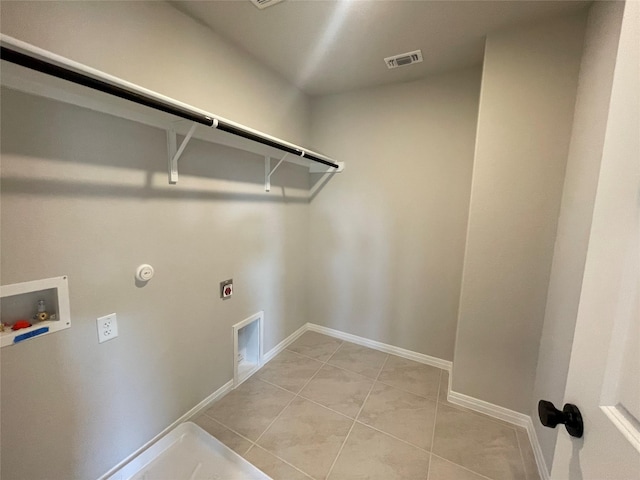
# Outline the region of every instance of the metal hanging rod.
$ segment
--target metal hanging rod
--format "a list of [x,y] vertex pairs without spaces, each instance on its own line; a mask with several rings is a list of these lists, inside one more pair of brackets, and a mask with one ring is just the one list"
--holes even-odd
[[213,126],[219,130],[220,130],[263,144],[306,159],[335,168],[339,168],[339,165],[333,162],[318,157],[303,150],[286,145],[237,127],[226,123],[222,121],[216,121]]
[[55,62],[13,49],[6,46],[7,37],[3,36],[4,45],[0,46],[0,58],[9,62],[49,75],[108,94],[203,125],[214,128],[285,152],[296,156],[334,168],[339,169],[340,165],[303,149],[280,142],[270,137],[251,131],[217,118],[172,103],[140,91],[100,79],[65,66],[61,65],[61,61]]
[[215,121],[211,117],[176,106],[144,94],[130,90],[78,72],[68,68],[18,52],[3,46],[0,49],[0,55],[2,59],[42,73],[50,75],[121,98],[192,121],[211,127]]

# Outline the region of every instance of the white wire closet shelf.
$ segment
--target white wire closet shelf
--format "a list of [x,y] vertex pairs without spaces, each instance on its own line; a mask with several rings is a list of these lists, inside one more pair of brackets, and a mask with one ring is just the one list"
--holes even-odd
[[[254,153],[265,158],[265,190],[269,192],[271,176],[284,161],[308,167],[310,173],[337,173],[343,171],[345,165],[319,153],[269,135],[160,94],[106,73],[5,35],[0,34],[1,58],[1,85],[7,88],[68,103],[166,130],[167,134],[169,183],[173,184],[178,182],[178,162],[190,140],[194,138]],[[178,146],[178,134],[184,137]]]

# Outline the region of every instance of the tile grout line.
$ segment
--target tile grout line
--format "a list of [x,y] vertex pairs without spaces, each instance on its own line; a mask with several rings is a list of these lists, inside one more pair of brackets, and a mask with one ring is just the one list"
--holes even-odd
[[[304,354],[291,350],[285,349],[288,351],[297,355],[310,359],[317,361],[331,367],[337,368],[350,373],[354,373],[361,376],[374,381],[378,377],[371,377],[347,368],[345,367],[329,363],[329,362],[342,346],[345,343],[349,343],[351,342],[341,341],[341,345],[331,355],[326,361],[322,361]],[[385,361],[388,356],[393,355],[388,353],[372,349],[358,345],[364,349],[372,350],[386,356],[385,357]],[[437,367],[433,367],[436,368],[440,369]]]
[[437,421],[438,410],[438,406],[440,398],[440,391],[442,383],[442,370],[438,380],[438,386],[436,396],[436,403],[434,415],[434,423],[432,432],[431,443],[431,448],[428,467],[426,480],[429,480],[430,472],[432,464],[432,458],[434,446],[436,425]]
[[[396,386],[390,384],[376,378],[376,382],[378,382],[382,384],[400,391],[414,395],[415,395],[423,399],[425,399],[433,401],[434,399],[435,398],[422,395]],[[437,396],[435,399],[437,401]]]
[[[367,427],[426,453],[431,453],[430,451],[422,448],[407,441],[362,422],[358,419],[376,383],[380,383],[391,388],[407,393],[411,394],[429,401],[434,401],[436,405],[435,408],[437,413],[437,407],[441,380],[444,369],[436,367],[440,372],[438,380],[438,387],[435,399],[428,397],[391,385],[379,380],[379,378],[388,360],[393,354],[382,352],[385,356],[385,360],[381,365],[375,378],[368,377],[343,367],[331,364],[330,361],[345,343],[345,341],[341,341],[340,345],[334,351],[325,361],[322,361],[304,354],[291,350],[288,351],[297,355],[320,362],[325,366],[334,367],[346,372],[358,375],[369,380],[373,380],[373,383],[358,412],[353,419],[353,423],[339,450],[327,475],[327,478],[332,471],[339,456],[348,438],[356,423]],[[351,420],[352,418],[327,406],[308,398],[304,397],[301,393],[304,389],[319,372],[324,367],[320,367],[311,378],[295,395],[305,400]],[[275,386],[290,393],[292,392],[270,382],[261,379],[262,381]],[[434,419],[434,431],[435,429],[435,417]],[[433,432],[432,434],[432,445],[433,443]]]
[[431,452],[408,441],[398,437],[394,435],[358,420],[356,420],[356,423],[376,431],[384,435],[394,439],[400,442],[417,449],[425,453],[431,454]]
[[[495,418],[487,414],[459,405],[449,402],[440,402],[439,398],[440,386],[440,382],[438,385],[438,393],[435,399],[436,403],[465,412],[471,413],[479,417],[505,427],[510,428],[517,432],[518,426],[503,420]],[[434,400],[432,397],[426,396],[391,384],[379,379],[380,370],[374,381],[406,393],[412,394],[427,400]],[[338,352],[339,348],[323,364],[340,369],[348,372],[357,374],[369,379],[373,377],[368,377],[359,373],[344,367],[328,363],[331,358]],[[387,355],[387,359],[391,356],[417,363],[421,363],[394,354],[384,352],[359,345],[363,348],[373,350]],[[444,371],[450,374],[452,373],[445,369],[431,365],[421,364],[422,365],[440,370],[440,380]],[[291,351],[291,352],[308,358],[312,358],[300,353]],[[343,344],[352,342],[341,341]]]
[[256,448],[263,450],[270,455],[271,455],[287,465],[291,467],[302,474],[306,477],[312,480],[316,480],[315,479],[305,472],[274,453],[259,445],[255,444],[253,444],[251,448],[249,450]]
[[[418,449],[426,453],[431,453],[430,451],[401,438],[380,429],[372,425],[368,424],[337,410],[302,395],[302,393],[298,393],[297,396],[316,405],[355,422],[367,427],[401,442],[407,445]],[[280,389],[288,393],[294,393],[275,384],[270,383],[269,381],[260,379],[262,381]],[[421,397],[420,398],[429,402],[437,403],[433,399]],[[364,377],[373,382],[374,387],[377,381],[368,377]],[[407,391],[400,390],[406,393],[412,393]],[[378,383],[389,386],[378,381]],[[395,388],[394,386],[389,388]]]
[[[258,442],[271,427],[282,415],[285,411],[293,402],[297,398],[303,398],[298,393],[302,391],[317,375],[323,367],[319,367],[316,371],[304,384],[298,391],[297,394],[276,385],[273,385],[289,393],[293,393],[293,397],[274,419],[258,437],[250,449],[256,446],[263,449],[267,452],[310,478],[313,478],[305,472],[297,467],[296,467],[269,450],[258,444]],[[261,379],[257,378],[259,380],[271,385],[271,383]],[[336,350],[337,351],[343,343],[342,341],[340,345]],[[326,362],[322,362],[320,363],[326,364]]]
[[328,360],[324,365],[344,371],[350,373],[358,375],[369,380],[374,380],[378,377],[373,377],[367,376],[353,370],[344,367],[329,363],[328,364]]
[[238,432],[226,424],[221,421],[210,416],[206,412],[202,413],[209,418],[215,421],[235,434],[242,438],[246,440],[251,444],[245,453],[246,455],[253,447],[257,446],[264,449],[266,451],[279,459],[281,458],[257,444],[257,442],[284,411],[297,396],[296,394],[279,386],[262,379],[256,377],[256,380],[277,388],[285,392],[293,395],[292,399],[287,403],[273,421],[269,423],[263,432],[257,437],[256,441],[253,441],[247,437]]
[[[294,394],[294,396],[298,396],[303,399],[308,401],[339,415],[362,425],[368,428],[370,428],[382,434],[390,437],[407,445],[418,449],[426,453],[433,453],[428,450],[413,444],[401,438],[395,436],[389,433],[351,417],[329,407],[321,404],[311,399],[305,397],[299,394]],[[282,461],[288,465],[302,473],[309,478],[313,478],[305,472],[294,465],[285,460],[274,453],[259,445],[230,427],[212,417],[211,417],[204,412],[203,414],[215,422],[221,425],[248,442],[250,445],[248,449],[241,455],[245,455],[255,447],[262,449],[266,452]],[[266,380],[260,379],[256,379],[262,382],[266,383],[292,395],[294,393]],[[364,377],[372,381],[374,387],[376,382],[377,381],[368,377]],[[367,396],[362,404],[364,404],[368,398]],[[430,399],[425,399],[429,401],[434,401]],[[382,371],[383,364],[380,371]],[[454,463],[448,460],[450,463]],[[357,416],[359,416],[358,412]]]
[[[295,395],[291,402],[285,407],[278,417],[282,414],[287,407],[298,397],[302,399],[309,400],[299,394],[301,393],[308,384],[312,381],[327,363],[335,354],[341,347],[344,343],[344,341],[340,341],[340,343],[336,349],[329,357],[326,361],[323,362],[317,359],[313,359],[320,362],[323,364],[299,390]],[[315,480],[315,478],[281,458],[268,450],[264,449],[264,450],[273,455],[287,464],[291,466],[313,480]],[[271,425],[269,425],[263,434],[269,429]],[[292,351],[290,352],[298,354]],[[306,358],[312,358],[311,356]],[[334,413],[339,413],[338,411]],[[262,446],[258,448],[263,448]],[[303,356],[305,355],[299,354]],[[277,420],[277,418],[273,421]],[[261,435],[259,438],[263,436]]]
[[[237,435],[243,439],[246,440],[253,446],[254,442],[250,439],[242,434],[236,431],[222,422],[212,417],[205,412],[204,411],[202,415],[203,415],[207,417],[217,423],[221,425],[233,433]],[[250,450],[251,446],[250,448],[246,451]]]
[[524,458],[523,450],[521,444],[517,431],[516,432],[516,441],[518,445],[518,449],[520,454],[520,457],[522,464],[523,471],[525,475],[525,479],[527,480],[529,479],[529,475],[528,470],[525,465]]
[[297,392],[293,392],[281,386],[259,377],[259,375],[256,376],[256,379],[273,386],[278,388],[289,393],[294,394],[294,396],[299,396],[299,392],[301,392],[308,384],[327,363],[328,360],[337,352],[344,342],[345,341],[340,341],[340,345],[338,347],[330,356],[326,361],[324,361],[296,352],[287,348],[284,349],[293,354],[309,359],[310,359],[322,364],[314,373],[309,379]]
[[[428,400],[433,400],[433,398],[411,391],[392,385],[381,380],[379,378],[382,369],[385,365],[388,358],[392,356],[416,363],[414,360],[406,359],[397,355],[380,351],[367,347],[361,346],[362,348],[372,350],[380,353],[386,355],[385,360],[382,364],[378,373],[375,378],[367,376],[344,367],[329,363],[329,362],[344,343],[352,343],[350,342],[342,341],[340,347],[339,346],[325,362],[312,357],[290,350],[290,352],[322,363],[325,365],[340,369],[350,373],[354,373],[363,377],[396,389],[406,393],[412,394]],[[440,377],[445,369],[429,365],[425,366],[440,370]],[[466,409],[466,407],[461,407],[454,405],[457,408]]]
[[469,469],[469,468],[465,467],[445,458],[433,453],[432,452],[432,456],[434,456],[444,461],[462,469],[486,480],[495,480],[484,475]]
[[[434,422],[434,429],[432,434],[431,455],[428,470],[427,480],[429,480],[429,477],[432,464],[432,457],[434,456],[481,477],[487,480],[492,480],[492,479],[472,470],[436,454],[433,451],[434,446],[436,425],[437,419],[438,405],[440,402],[440,390],[442,387],[442,372],[438,386],[438,394],[436,404],[436,410]],[[472,410],[462,407],[453,405],[461,411],[468,411],[471,413],[476,413],[476,416],[487,419],[484,414],[478,414]],[[524,462],[517,433],[515,432],[521,459],[524,467]],[[493,422],[499,424],[503,425],[499,422]],[[449,405],[443,404],[447,407]]]
[[[321,365],[296,393],[269,381],[256,376],[257,380],[293,395],[293,397],[270,423],[254,442],[247,438],[213,417],[207,416],[251,444],[244,454],[245,455],[254,448],[259,448],[301,473],[307,477],[313,479],[310,475],[257,443],[278,419],[282,416],[284,412],[293,402],[298,397],[328,410],[353,422],[325,478],[330,475],[356,423],[372,429],[380,433],[426,453],[432,453],[427,450],[358,420],[359,417],[375,386],[378,382],[386,386],[411,394],[429,401],[434,401],[433,399],[383,382],[379,378],[390,357],[396,355],[380,351],[385,357],[375,378],[370,377],[341,366],[330,364],[330,360],[334,357],[345,343],[342,339],[338,346],[325,361],[285,348],[285,350],[301,357],[316,361]],[[336,368],[345,372],[357,375],[367,380],[373,380],[369,391],[355,417],[353,418],[327,406],[305,397],[301,393],[326,365]],[[435,399],[436,413],[439,400],[440,387],[443,369],[436,367],[440,371],[437,394]],[[434,434],[432,432],[432,445]],[[435,430],[435,419],[434,421],[434,432]]]
[[380,369],[377,376],[369,390],[369,391],[362,404],[352,424],[350,429],[340,447],[328,472],[327,473],[325,478],[329,478],[333,470],[352,431],[357,422],[357,420],[361,413],[374,387],[376,382],[384,368],[389,358],[389,353],[387,356]]
[[[328,410],[345,418],[353,421],[352,425],[335,458],[328,472],[327,478],[332,471],[356,423],[367,427],[426,453],[430,452],[407,441],[362,422],[358,419],[371,393],[378,382],[384,385],[416,396],[430,401],[434,399],[382,382],[379,378],[390,357],[395,355],[385,352],[379,352],[386,355],[375,378],[369,377],[343,367],[328,363],[346,342],[341,340],[338,346],[325,361],[285,348],[289,352],[322,364],[297,392],[292,391],[257,376],[256,379],[267,384],[275,387],[294,396],[258,437],[255,442],[240,434],[220,421],[208,416],[221,425],[251,443],[245,455],[256,446],[310,478],[314,478],[305,472],[257,443],[291,404],[298,397]],[[301,393],[326,365],[353,374],[360,376],[364,379],[373,381],[369,391],[355,417],[351,417],[315,401],[305,397]],[[443,369],[437,367],[440,371],[438,386],[438,392],[435,399],[436,412],[439,396],[440,381]]]
[[[376,381],[388,386],[404,392],[409,393],[432,401],[432,398],[429,397],[416,392],[407,390],[403,388],[396,386],[379,379],[379,374]],[[442,368],[430,365],[422,364],[413,360],[404,358],[394,354],[388,353],[387,358],[391,357],[391,356],[399,358],[405,361],[409,361],[420,365],[439,370],[439,382],[442,375],[442,371],[443,372],[447,370]],[[440,383],[438,383],[438,390],[440,386]],[[438,398],[436,395],[436,402]]]
[[333,409],[332,408],[322,404],[318,402],[308,398],[301,395],[299,395],[300,398],[310,402],[321,407],[339,415],[353,421],[355,418]]
[[268,382],[270,381],[259,379],[261,381],[270,385],[278,388],[288,393],[292,394],[321,407],[330,411],[346,418],[350,420],[355,420],[355,418],[333,409],[314,400],[306,397],[299,393],[297,394],[275,384]]
[[[292,350],[286,349],[285,349],[287,352],[292,353],[299,356],[319,362],[324,364],[327,362],[317,359],[319,358],[314,358],[309,356]],[[273,358],[277,358],[277,356]]]
[[[317,361],[325,365],[340,369],[344,371],[362,376],[368,379],[372,379],[383,384],[401,391],[408,393],[430,400],[433,398],[395,386],[378,379],[381,369],[378,373],[375,378],[367,376],[344,367],[329,363],[329,362],[338,351],[343,344],[353,342],[341,341],[341,345],[336,349],[326,361],[322,361],[304,354],[286,348],[285,350],[300,356]],[[434,368],[441,371],[440,376],[442,372],[448,370],[436,366],[423,364],[414,360],[404,358],[394,354],[377,350],[356,344],[353,344],[363,348],[377,352],[386,355],[385,361],[382,365],[383,367],[386,363],[387,359],[392,356],[432,368]],[[484,415],[464,407],[453,404],[450,405],[455,408],[464,409],[480,415]],[[499,424],[501,421],[497,421],[488,416],[486,417]]]
[[[467,413],[471,413],[478,417],[483,418],[501,426],[510,428],[515,434],[523,472],[527,480],[531,480],[525,465],[523,448],[516,426],[460,405],[452,404],[446,401],[440,402],[440,395],[443,390],[442,382],[443,374],[446,369],[431,366],[440,370],[438,385],[435,401],[434,422],[431,440],[431,451],[422,448],[398,437],[358,420],[377,382],[378,383],[433,402],[433,399],[389,384],[379,379],[391,356],[398,357],[395,354],[379,351],[386,356],[375,378],[363,375],[347,368],[329,363],[342,347],[348,342],[341,340],[337,346],[325,361],[285,348],[284,350],[304,358],[316,361],[321,365],[296,393],[256,376],[257,380],[293,395],[293,397],[257,438],[255,442],[204,412],[203,414],[249,443],[249,446],[242,456],[246,455],[255,448],[260,449],[312,480],[316,479],[289,462],[257,443],[298,397],[352,421],[352,424],[335,457],[326,475],[325,479],[330,476],[356,424],[362,425],[419,450],[429,454],[430,458],[426,480],[428,480],[431,472],[433,457],[438,458],[487,480],[492,479],[433,453],[436,425],[440,404]],[[314,380],[325,365],[356,375],[373,382],[358,412],[354,418],[304,396],[301,392]]]
[[[297,397],[298,399],[298,394],[285,389],[281,387],[278,387],[288,392],[289,393],[293,394],[293,397],[285,406],[274,419],[269,424],[265,429],[258,437],[255,442],[257,445],[257,443],[271,426],[278,420],[283,413],[291,404]],[[306,381],[299,391],[303,389],[318,373],[320,371],[321,367],[310,377],[310,379]],[[257,379],[266,383],[270,383],[263,380]]]
[[[325,364],[329,361],[342,346],[345,342],[346,341],[340,340],[338,341],[340,342],[338,346],[325,361],[320,360],[317,358],[312,357],[303,353],[300,353],[290,349],[288,347],[284,349],[286,350],[297,355],[299,355],[319,362]],[[337,340],[339,339],[334,339]]]
[[340,344],[339,345],[329,357],[323,363],[326,365],[333,357],[344,344],[345,342],[342,340],[340,340]]
[[344,367],[329,363],[328,364],[328,361],[323,364],[323,366],[326,366],[338,369],[345,372],[357,375],[364,378],[365,379],[374,381],[377,376],[373,377],[367,376],[355,371]]
[[[271,381],[260,378],[256,379],[258,380],[269,385],[277,388],[287,393],[291,394],[295,396],[298,394],[281,386],[271,382]],[[315,372],[312,374],[315,375],[320,369],[320,368]]]
[[[463,469],[481,477],[487,480],[491,480],[490,478],[476,472],[445,458],[438,455],[433,452],[438,409],[440,402],[440,391],[442,387],[442,372],[441,374],[438,386],[438,392],[436,404],[436,408],[434,422],[434,428],[432,433],[431,452],[431,457],[435,456],[452,464]],[[517,440],[521,459],[524,469],[524,462],[519,440],[516,431],[516,440]],[[430,458],[427,477],[427,480],[429,480],[429,477],[432,464],[432,458]],[[477,413],[472,410],[462,407],[456,406],[462,411],[468,411],[471,413]],[[482,414],[476,414],[482,418],[489,419]],[[503,425],[499,422],[493,422],[498,424]],[[526,476],[526,469],[525,474]]]
[[[203,414],[217,422],[229,430],[252,443],[251,447],[246,451],[248,452],[255,445],[257,445],[257,442],[270,427],[298,395],[298,394],[261,378],[257,374],[262,368],[255,372],[256,374],[256,379],[267,384],[294,395],[294,397],[289,401],[278,415],[265,429],[258,437],[255,442],[249,439],[238,432],[237,432],[224,423],[208,415],[207,416],[206,409]],[[324,365],[327,363],[289,349],[286,346],[283,350],[320,362]],[[316,375],[322,367],[322,365],[303,386],[299,391],[301,391]],[[344,342],[345,341],[340,340],[340,344],[331,355],[329,359],[337,352]],[[249,378],[245,379],[249,381]]]
[[[354,420],[363,425],[378,431],[379,432],[401,441],[409,445],[413,446],[426,452],[429,451],[386,432],[356,419],[356,417],[352,417],[344,413],[334,409],[317,401],[303,395],[302,390],[296,394],[293,392],[275,384],[263,379],[258,379],[261,381],[275,387],[288,393],[296,395],[303,399],[330,411],[346,418],[350,420]],[[380,383],[391,388],[395,388],[378,381],[369,377],[361,376],[365,379],[371,381],[374,386],[376,382]],[[432,398],[419,397],[430,402],[435,402]],[[356,373],[345,369],[341,369],[349,373]],[[406,393],[412,393],[399,389],[397,389]],[[333,366],[328,364],[326,365]]]

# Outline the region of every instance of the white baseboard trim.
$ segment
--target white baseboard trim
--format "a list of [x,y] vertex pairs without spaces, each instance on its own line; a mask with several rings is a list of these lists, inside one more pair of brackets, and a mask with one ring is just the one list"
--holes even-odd
[[315,324],[307,323],[306,327],[308,331],[312,331],[360,345],[384,352],[392,354],[424,364],[430,365],[439,368],[444,369],[450,372],[452,367],[452,362],[416,352],[351,334]]
[[[182,423],[197,415],[211,404],[229,392],[233,389],[233,378],[226,383],[187,412],[142,446],[137,450],[101,476],[98,480],[106,480],[125,465],[141,454],[168,433]],[[308,330],[307,324],[305,324],[282,341],[263,356],[263,365],[267,363]]]
[[179,425],[195,416],[205,409],[212,403],[233,389],[233,379],[231,379],[188,411],[180,417],[158,434],[130,455],[113,467],[97,480],[106,480],[124,466],[138,456]]
[[533,451],[541,480],[550,480],[548,471],[531,417],[528,415],[518,412],[457,392],[451,390],[451,377],[447,398],[450,403],[464,407],[469,409],[526,429]]
[[528,416],[528,422],[526,428],[528,434],[529,440],[531,444],[541,480],[550,480],[550,473],[547,466],[543,455],[541,446],[539,442],[532,418]]
[[279,343],[263,356],[263,365],[267,363],[274,357],[281,352],[288,346],[296,340],[304,333],[308,330],[308,325],[310,324],[305,324]]
[[489,416],[512,424],[521,427],[526,428],[531,418],[527,415],[506,408],[460,393],[449,390],[447,397],[449,402]]
[[[525,414],[518,412],[460,393],[451,390],[452,378],[450,373],[447,398],[449,402],[526,429],[535,457],[541,480],[550,480],[550,476],[548,471],[531,417]],[[452,362],[433,357],[344,332],[315,324],[307,323],[302,332],[298,334],[296,338],[306,331],[312,331],[388,353],[446,370],[452,372]]]
[[[307,331],[312,331],[391,354],[452,372],[452,362],[344,332],[315,324],[307,323],[279,343],[263,356],[263,365],[267,363]],[[541,480],[551,480],[547,468],[532,420],[530,416],[471,397],[451,390],[452,375],[449,375],[448,400],[449,402],[487,415],[526,429],[533,449]],[[195,416],[215,401],[229,392],[233,389],[233,378],[226,383],[179,418],[152,439],[100,477],[98,480],[106,480],[121,468],[143,452],[180,424]]]

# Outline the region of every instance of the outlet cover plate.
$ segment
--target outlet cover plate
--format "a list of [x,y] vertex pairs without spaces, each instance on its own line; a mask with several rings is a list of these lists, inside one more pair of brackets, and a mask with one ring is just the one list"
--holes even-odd
[[230,298],[233,294],[233,279],[230,279],[220,282],[220,298],[225,299],[226,299]]
[[99,343],[102,343],[117,337],[118,336],[117,317],[115,312],[111,314],[97,318],[97,322],[98,336]]

